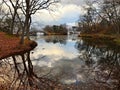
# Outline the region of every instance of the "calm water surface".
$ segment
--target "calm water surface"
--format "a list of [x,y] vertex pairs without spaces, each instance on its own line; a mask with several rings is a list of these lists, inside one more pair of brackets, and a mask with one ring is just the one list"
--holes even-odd
[[95,84],[99,83],[99,85],[109,86],[111,88],[118,88],[120,85],[120,58],[119,47],[115,46],[111,46],[107,44],[109,43],[99,41],[95,42],[92,40],[83,40],[75,35],[70,35],[72,36],[44,36],[30,37],[38,43],[38,45],[31,53],[31,57],[33,61],[32,61],[35,68],[35,70],[40,76],[44,76],[55,79],[56,78],[61,82],[65,84],[80,84],[82,85],[83,83],[90,84]]

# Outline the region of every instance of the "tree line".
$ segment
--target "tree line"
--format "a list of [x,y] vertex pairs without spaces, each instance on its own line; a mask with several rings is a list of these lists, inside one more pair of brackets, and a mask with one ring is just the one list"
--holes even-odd
[[84,33],[97,33],[112,34],[110,33],[115,34],[120,34],[120,5],[119,7],[120,3],[120,0],[105,0],[99,1],[101,0],[96,0],[92,1],[86,0],[86,6],[83,7],[86,12],[84,15],[80,16],[78,24],[79,24],[79,29]]
[[55,25],[51,26],[47,25],[44,29],[45,34],[48,35],[67,35],[68,30],[66,26],[67,25]]

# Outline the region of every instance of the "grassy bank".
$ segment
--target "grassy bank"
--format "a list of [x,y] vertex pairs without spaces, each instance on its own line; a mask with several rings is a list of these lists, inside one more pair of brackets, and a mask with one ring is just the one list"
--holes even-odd
[[111,35],[99,34],[80,34],[79,37],[87,37],[92,38],[105,39],[115,39],[116,37],[116,35]]
[[120,45],[120,35],[114,35],[116,34],[111,35],[101,34],[81,34],[77,36],[81,37],[90,38],[97,39],[101,40],[99,39],[104,40],[108,40],[112,41],[112,42],[117,44]]
[[29,40],[26,39],[24,44],[21,45],[20,42],[20,38],[13,35],[9,35],[5,33],[1,32],[0,33],[0,59],[2,59],[15,55],[19,55],[23,53],[27,52],[33,49],[37,44],[36,42]]

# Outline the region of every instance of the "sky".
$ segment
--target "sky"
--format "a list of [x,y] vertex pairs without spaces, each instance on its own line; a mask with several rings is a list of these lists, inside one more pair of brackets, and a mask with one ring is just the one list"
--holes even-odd
[[[84,14],[85,14],[85,9],[84,11],[83,7],[85,4],[85,0],[60,0],[60,2],[54,5],[55,6],[51,5],[50,10],[41,10],[35,14],[33,15],[32,16],[32,26],[35,27],[41,28],[42,27],[46,25],[54,25],[65,24],[73,26],[77,25],[77,23],[79,19],[80,16]],[[90,1],[92,0],[88,0]]]
[[51,6],[51,9],[53,9],[49,11],[45,10],[38,11],[40,12],[38,13],[37,13],[31,17],[35,18],[33,20],[33,25],[36,26],[52,25],[55,25],[53,24],[57,25],[62,24],[73,25],[73,26],[77,24],[76,22],[78,21],[80,15],[83,15],[85,12],[82,7],[84,5],[84,1],[86,0],[61,0],[61,2],[54,6]]

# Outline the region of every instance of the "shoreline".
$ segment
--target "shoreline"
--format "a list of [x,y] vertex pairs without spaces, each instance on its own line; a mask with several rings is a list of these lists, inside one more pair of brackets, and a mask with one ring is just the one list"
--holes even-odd
[[34,41],[30,40],[25,40],[25,42],[22,46],[19,42],[20,42],[20,38],[13,35],[9,35],[3,32],[0,32],[0,44],[1,42],[0,47],[0,60],[6,58],[17,55],[21,55],[22,54],[30,51],[36,47],[37,45],[38,44]]
[[120,35],[114,35],[116,34],[112,35],[100,34],[81,34],[77,36],[80,37],[84,37],[82,38],[86,37],[85,38],[97,39],[106,40],[110,40],[114,43],[120,46]]

